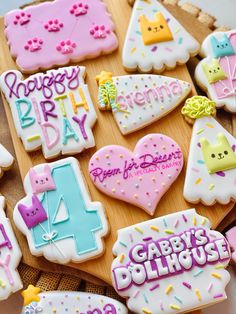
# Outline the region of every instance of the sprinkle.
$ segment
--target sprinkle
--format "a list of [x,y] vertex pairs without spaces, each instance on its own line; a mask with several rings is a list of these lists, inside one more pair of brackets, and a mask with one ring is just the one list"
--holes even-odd
[[179,303],[183,304],[183,302],[178,296],[174,296],[174,297]]
[[109,159],[110,157],[107,153],[105,156],[106,159]]
[[116,189],[114,188],[112,188],[112,192],[115,193],[116,191]]
[[167,47],[164,49],[169,52],[172,52],[173,50],[171,48]]
[[206,163],[202,160],[197,160],[197,163],[200,164],[204,164]]
[[134,294],[133,293],[133,298],[135,298],[139,295],[140,291],[141,290],[136,290]]
[[200,182],[201,184],[202,179],[200,178],[198,178],[195,182],[195,183],[197,186]]
[[214,128],[215,127],[211,124],[207,123],[206,126],[210,128]]
[[183,38],[181,36],[178,41],[178,45],[179,43],[181,45],[183,41]]
[[152,291],[160,287],[160,286],[161,285],[157,284],[153,286],[148,290]]
[[221,298],[225,295],[221,294],[218,294],[213,297],[214,299],[219,298]]
[[124,157],[123,154],[120,154],[119,157],[122,158]]
[[198,289],[195,289],[195,293],[199,301],[201,301],[201,297],[200,293]]
[[193,225],[196,226],[197,221],[195,215],[193,218]]
[[141,234],[143,234],[143,231],[138,227],[134,227],[135,230]]
[[192,287],[191,284],[190,284],[186,282],[182,282],[183,285],[189,289],[193,288]]
[[221,279],[222,278],[220,274],[216,273],[212,273],[211,275],[216,278],[219,279]]
[[155,226],[150,226],[151,229],[157,232],[159,232],[159,228]]
[[132,244],[133,242],[133,237],[131,233],[129,235],[131,242]]
[[123,242],[119,241],[119,244],[127,248],[127,245]]
[[206,218],[203,218],[201,224],[202,225],[204,225],[206,222]]
[[174,34],[176,34],[182,29],[179,28],[175,30]]
[[136,198],[138,198],[138,194],[134,194],[134,198],[138,199]]
[[132,54],[138,49],[135,47],[131,49],[131,54]]
[[195,133],[199,135],[200,134],[204,132],[204,131],[203,127],[202,129],[200,129]]
[[169,229],[166,229],[163,231],[167,234],[174,234],[174,231],[173,231]]
[[144,299],[146,304],[150,303],[148,301],[148,300],[147,296],[144,294],[143,293],[143,297]]
[[140,31],[136,31],[136,34],[141,35],[142,35]]
[[202,273],[204,272],[202,271],[204,270],[200,269],[193,275],[193,277],[197,277]]
[[41,138],[40,135],[34,135],[34,136],[27,138],[27,140],[28,142],[32,142]]
[[155,46],[150,50],[153,52],[155,52],[158,48],[159,47]]
[[171,303],[170,308],[176,310],[180,310],[181,308],[177,305],[172,304]]
[[152,314],[152,312],[146,308],[142,308],[143,313],[146,314]]
[[164,226],[167,227],[168,227],[167,223],[165,219],[163,219]]
[[216,266],[215,265],[215,269],[224,269],[226,267],[224,265],[220,264]]
[[169,285],[166,289],[165,292],[167,295],[172,291],[173,287],[173,285]]
[[209,189],[210,191],[214,189],[215,187],[215,185],[213,183],[209,185]]
[[160,303],[160,307],[163,312],[164,310],[163,303],[161,301]]
[[99,157],[97,155],[95,159],[98,160],[99,160]]
[[188,221],[185,215],[183,213],[182,215],[184,222],[187,222]]
[[120,256],[120,261],[119,259],[120,263],[123,263],[125,256],[125,254],[123,252]]
[[208,287],[207,291],[210,292],[213,286],[213,284],[211,282]]
[[191,170],[197,173],[199,173],[199,170],[195,168],[191,168]]
[[177,227],[179,223],[179,219],[177,219],[174,224],[175,229]]

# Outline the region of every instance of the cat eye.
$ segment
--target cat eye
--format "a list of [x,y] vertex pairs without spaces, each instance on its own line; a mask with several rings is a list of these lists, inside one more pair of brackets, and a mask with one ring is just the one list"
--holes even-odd
[[227,155],[228,155],[228,151],[224,151],[224,154]]
[[150,27],[148,27],[148,31],[152,31],[152,28]]
[[36,208],[36,212],[37,211],[40,209]]
[[211,154],[211,157],[214,158],[215,158],[215,154]]
[[217,48],[220,48],[219,44],[218,46],[217,44]]
[[48,181],[48,178],[46,176],[46,181]]
[[209,69],[209,73],[212,73],[211,69],[210,71]]
[[37,183],[35,184],[38,184],[38,180],[34,181]]
[[163,29],[164,28],[163,25],[160,25],[160,28]]
[[28,216],[26,217],[29,217],[29,213],[25,214]]

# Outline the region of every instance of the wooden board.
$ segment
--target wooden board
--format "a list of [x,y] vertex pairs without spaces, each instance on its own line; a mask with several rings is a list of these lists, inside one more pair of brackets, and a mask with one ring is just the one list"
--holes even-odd
[[[111,113],[97,111],[98,121],[94,129],[94,133],[96,141],[96,148],[91,149],[77,156],[82,168],[93,200],[101,201],[104,204],[111,227],[111,231],[105,240],[106,250],[103,256],[97,259],[80,264],[70,264],[71,267],[79,269],[89,273],[103,280],[111,284],[110,267],[113,259],[112,252],[112,246],[116,239],[116,231],[121,228],[146,220],[150,219],[150,216],[140,209],[113,199],[99,192],[94,186],[89,177],[87,169],[89,159],[94,153],[98,149],[105,145],[112,144],[116,144],[123,145],[132,150],[140,137],[152,132],[159,132],[170,136],[180,144],[182,148],[186,162],[192,129],[184,120],[180,113],[181,106],[167,117],[157,122],[142,130],[136,132],[125,137],[121,135],[114,121]],[[95,106],[97,97],[97,87],[94,77],[102,70],[107,70],[111,71],[116,75],[126,74],[121,63],[121,54],[125,35],[131,13],[131,9],[126,0],[106,0],[109,9],[113,16],[115,24],[120,26],[117,29],[120,45],[119,51],[111,55],[88,61],[81,63],[87,67],[87,81]],[[159,204],[155,216],[160,216],[192,207],[192,205],[185,202],[183,198],[183,190],[184,176],[186,167],[186,163],[184,169],[181,175]],[[16,154],[22,179],[32,165],[36,165],[45,161],[40,151],[30,154],[26,153],[21,142],[17,137],[8,104],[4,99],[4,104]],[[200,205],[196,206],[199,213],[208,217],[212,220],[213,226],[217,226],[230,211],[233,207],[233,203],[226,206],[216,205],[212,207],[207,207]],[[15,68],[15,64],[10,55],[3,33],[4,29],[3,20],[0,21],[0,39],[2,44],[0,48],[0,56],[1,72]],[[167,75],[191,82],[191,78],[187,70],[186,66],[182,66],[173,71],[164,73]],[[24,240],[23,251],[25,261],[35,267],[41,267],[44,263],[49,264],[43,258],[37,259],[35,257],[32,265],[32,258]],[[189,30],[193,27],[190,19],[187,26]],[[53,270],[57,271],[57,265],[50,264]]]

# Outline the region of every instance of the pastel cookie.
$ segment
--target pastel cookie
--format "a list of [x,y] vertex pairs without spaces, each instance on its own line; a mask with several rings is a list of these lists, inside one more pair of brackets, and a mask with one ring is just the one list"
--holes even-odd
[[167,69],[175,68],[177,64],[184,64],[189,60],[190,56],[195,56],[198,52],[200,47],[198,42],[190,35],[174,17],[163,7],[159,1],[153,0],[144,1],[140,0],[135,0],[132,14],[123,49],[123,64],[126,70],[131,71],[139,70],[142,72],[147,72],[154,71],[159,73]]
[[111,72],[102,71],[96,78],[99,86],[99,92],[98,99],[99,109],[104,110],[111,110],[118,126],[122,134],[128,134],[144,127],[156,121],[165,116],[177,107],[187,96],[191,91],[191,86],[189,83],[173,78],[156,75],[139,75],[113,76]]
[[202,45],[201,53],[205,58],[200,62],[196,68],[195,75],[197,83],[208,95],[216,104],[217,108],[223,107],[230,112],[236,113],[236,79],[235,81],[236,73],[236,29],[228,32],[217,32],[210,35],[205,39]]
[[47,259],[51,261],[63,264],[71,261],[76,262],[82,262],[86,260],[100,256],[104,252],[104,247],[102,239],[108,232],[108,226],[102,204],[98,202],[92,202],[89,195],[83,176],[76,158],[71,157],[48,164],[41,164],[31,169],[24,180],[24,187],[27,194],[25,198],[19,201],[14,210],[14,221],[16,225],[27,238],[30,250],[33,255],[39,256],[43,255]]
[[5,205],[5,201],[4,197],[0,196],[0,300],[4,300],[8,298],[11,294],[19,290],[23,287],[20,277],[18,273],[17,268],[20,262],[22,254],[9,220],[6,216],[4,210]]
[[92,128],[96,121],[97,117],[87,86],[84,82],[85,72],[85,67],[72,66],[33,75],[24,80],[22,74],[18,71],[8,71],[2,74],[0,81],[0,85],[10,106],[14,122],[18,136],[23,142],[26,151],[33,151],[42,148],[43,152],[45,158],[53,158],[61,154],[75,154],[79,153],[85,149],[95,146],[95,142],[92,131]]
[[12,57],[16,59],[16,63],[22,72],[32,73],[42,69],[48,69],[54,66],[59,66],[66,65],[71,62],[78,62],[90,58],[95,58],[102,54],[108,54],[115,50],[118,46],[118,41],[114,32],[114,26],[105,4],[102,0],[56,0],[52,2],[48,2],[28,7],[23,10],[15,10],[5,15],[5,33],[10,49]]
[[62,314],[67,313],[73,313],[77,314],[81,313],[88,314],[94,313],[105,314],[113,313],[111,314],[127,314],[128,312],[126,307],[120,302],[108,297],[94,294],[90,293],[80,292],[62,291],[58,291],[40,292],[40,288],[34,287],[33,285],[29,285],[27,289],[22,292],[22,295],[24,299],[24,306],[22,310],[22,314],[37,313],[47,314],[50,313]]
[[5,171],[9,170],[13,164],[14,163],[14,159],[12,155],[0,144],[0,179]]
[[233,262],[236,263],[236,226],[232,228],[226,232],[226,237],[229,243],[231,248],[232,248],[233,254],[232,252],[232,257],[231,257]]
[[117,199],[133,204],[145,210],[148,214],[153,215],[160,200],[180,174],[183,166],[183,157],[181,149],[175,141],[166,135],[160,134],[149,134],[138,141],[133,152],[121,146],[113,145],[103,147],[94,154],[89,163],[89,172],[92,180],[97,188],[106,194]]
[[192,137],[190,145],[188,162],[184,188],[184,196],[186,200],[192,203],[202,202],[206,205],[212,205],[216,202],[226,204],[233,200],[236,200],[236,155],[235,151],[236,147],[236,139],[213,118],[216,111],[214,102],[202,96],[194,96],[186,101],[186,103],[182,110],[183,115],[189,119],[196,119],[193,126]]
[[112,264],[112,273],[113,285],[120,296],[127,298],[128,308],[133,312],[142,314],[183,313],[202,308],[227,299],[225,288],[230,279],[229,273],[225,269],[230,261],[230,248],[225,238],[219,232],[210,230],[211,225],[208,219],[197,214],[195,209],[188,210],[167,215],[118,230],[118,238],[113,248],[113,252],[116,257]]

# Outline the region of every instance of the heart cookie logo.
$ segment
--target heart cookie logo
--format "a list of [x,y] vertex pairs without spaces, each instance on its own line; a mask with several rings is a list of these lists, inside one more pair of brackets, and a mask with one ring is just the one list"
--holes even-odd
[[105,146],[94,154],[89,163],[89,172],[92,179],[97,188],[110,196],[133,204],[145,210],[148,214],[153,215],[158,204],[161,198],[180,174],[183,166],[183,157],[182,152],[178,144],[172,139],[162,134],[149,134],[141,139],[137,144],[133,152],[121,146],[115,145]]

